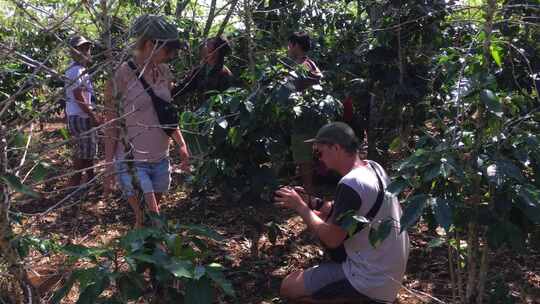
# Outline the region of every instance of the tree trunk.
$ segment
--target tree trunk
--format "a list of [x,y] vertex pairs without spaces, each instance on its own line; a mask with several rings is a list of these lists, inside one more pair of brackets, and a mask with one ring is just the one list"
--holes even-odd
[[[454,265],[457,265],[457,262],[453,261],[455,260],[454,255],[453,253],[454,249],[451,245],[449,239],[448,240],[447,244],[448,250],[448,265],[450,273],[450,277],[452,293],[452,302],[456,303],[457,295],[457,280]],[[457,255],[459,258],[459,253]]]
[[484,67],[489,70],[490,65],[491,61],[491,49],[490,51],[491,43],[491,37],[493,25],[493,18],[495,13],[496,5],[496,0],[487,0],[486,13],[484,28],[485,36],[483,47],[484,57]]
[[221,24],[217,34],[217,36],[222,35],[231,17],[234,12],[239,1],[240,0],[233,0],[231,3],[231,5],[222,23]]
[[463,279],[461,269],[460,253],[461,249],[461,239],[458,232],[455,233],[456,245],[456,267],[457,287],[458,287],[457,291],[460,301],[464,301],[463,286]]
[[482,250],[481,262],[480,266],[477,293],[476,303],[478,304],[482,304],[483,303],[483,299],[486,279],[487,275],[488,259],[488,254],[489,246],[486,244],[484,244]]
[[183,0],[185,1],[179,0],[177,0],[176,8],[175,11],[175,15],[176,19],[180,19],[182,16],[182,14],[185,9],[189,3],[189,0]]
[[252,26],[253,22],[252,15],[252,10],[250,0],[244,0],[244,22],[246,30],[247,44],[248,65],[250,73],[255,76],[255,62],[253,53],[254,47],[253,48]]
[[203,34],[203,40],[207,38],[211,28],[213,21],[215,17],[216,3],[217,2],[216,0],[212,0],[210,6],[210,8],[204,31]]
[[478,250],[478,226],[475,219],[473,219],[468,228],[467,255],[467,272],[468,276],[466,290],[465,303],[472,303],[472,301],[475,296],[477,280]]

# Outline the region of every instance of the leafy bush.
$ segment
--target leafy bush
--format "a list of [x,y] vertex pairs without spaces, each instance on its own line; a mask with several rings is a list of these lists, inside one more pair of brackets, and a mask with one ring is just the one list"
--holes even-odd
[[[205,227],[167,223],[164,218],[155,216],[153,218],[157,225],[149,228],[135,229],[108,245],[100,247],[93,247],[71,244],[62,247],[60,251],[68,256],[68,263],[72,265],[78,261],[84,262],[84,268],[78,268],[72,272],[66,282],[54,295],[51,303],[59,303],[69,292],[77,282],[80,292],[77,303],[125,303],[143,298],[150,299],[158,299],[164,303],[178,303],[179,299],[184,299],[184,303],[213,303],[215,297],[214,286],[221,288],[227,296],[235,297],[235,292],[223,273],[224,268],[219,264],[206,261],[210,258],[210,251],[207,245],[207,240],[220,241],[222,237]],[[108,296],[102,296],[103,292],[110,287],[114,287]]]
[[300,67],[298,71],[292,70],[287,64],[275,62],[271,67],[267,67],[252,93],[244,89],[231,89],[222,94],[211,97],[204,105],[195,112],[184,112],[181,118],[181,125],[184,130],[186,140],[193,154],[201,158],[202,162],[195,181],[201,190],[217,185],[231,193],[237,193],[236,200],[247,196],[268,199],[271,190],[280,184],[280,175],[291,162],[289,146],[290,136],[295,132],[315,133],[319,127],[336,118],[341,110],[341,103],[318,87],[303,93],[292,92],[287,83],[292,78],[305,76],[306,71]]

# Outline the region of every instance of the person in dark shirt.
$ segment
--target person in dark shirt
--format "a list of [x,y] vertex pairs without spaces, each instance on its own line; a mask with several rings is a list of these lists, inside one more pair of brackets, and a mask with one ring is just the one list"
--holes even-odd
[[[233,73],[224,65],[225,57],[231,53],[231,48],[227,39],[221,36],[216,36],[205,41],[202,46],[201,51],[201,64],[190,70],[187,75],[173,90],[173,97],[176,103],[185,105],[186,109],[194,109],[200,106],[208,97],[208,91],[217,91],[222,92],[232,86],[233,80]],[[194,95],[192,102],[186,101],[188,95]]]
[[[319,84],[323,75],[317,66],[306,54],[311,48],[311,40],[309,36],[306,32],[294,32],[288,39],[288,56],[304,68],[306,73],[288,81],[294,91],[299,92],[305,91],[315,85]],[[314,135],[300,128],[293,128],[293,132],[291,135],[291,149],[293,154],[293,158],[298,167],[302,179],[302,183],[307,191],[313,192],[313,164],[311,156],[311,147],[303,142]]]
[[303,91],[315,85],[319,84],[323,75],[315,63],[307,55],[311,48],[311,41],[310,37],[306,32],[300,31],[292,34],[288,39],[288,56],[295,61],[298,65],[302,65],[307,71],[307,75],[298,77],[292,81],[296,91]]

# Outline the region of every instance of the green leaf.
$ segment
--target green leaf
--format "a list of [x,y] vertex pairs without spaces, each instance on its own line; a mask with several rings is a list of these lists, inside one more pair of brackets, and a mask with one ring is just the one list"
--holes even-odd
[[170,250],[172,248],[173,255],[177,257],[178,257],[181,255],[183,244],[182,239],[180,235],[175,235],[173,240],[169,245]]
[[268,237],[268,238],[272,244],[275,244],[276,241],[278,236],[281,235],[281,229],[278,224],[277,224],[273,221],[270,222],[265,224],[265,227],[267,227]]
[[21,183],[20,179],[16,176],[12,174],[8,174],[4,176],[0,176],[0,179],[4,181],[13,191],[25,194],[34,198],[40,198],[40,194],[33,190],[29,187]]
[[159,264],[159,261],[152,255],[140,253],[137,253],[130,256],[129,257],[136,260],[148,263],[155,264]]
[[146,239],[160,235],[159,229],[152,228],[148,228],[140,228],[129,231],[125,236],[120,239],[120,246],[125,249],[131,251],[135,251],[139,250],[143,246]]
[[388,236],[390,233],[392,229],[393,221],[392,219],[388,219],[383,221],[382,221],[380,225],[376,228],[372,226],[369,232],[368,237],[370,244],[375,248],[379,246]]
[[205,275],[206,271],[204,266],[198,265],[197,265],[194,270],[193,279],[198,280],[203,276]]
[[503,115],[502,107],[501,103],[499,99],[492,91],[488,89],[485,89],[480,92],[480,101],[485,104],[485,105],[489,111],[499,117],[502,117]]
[[28,137],[25,133],[19,132],[17,132],[14,137],[13,141],[13,145],[18,148],[20,148],[25,147],[28,139]]
[[49,164],[45,162],[39,162],[39,163],[35,168],[32,174],[32,179],[37,182],[39,182],[45,179],[45,177],[47,177],[51,171],[50,164]]
[[79,283],[79,290],[83,290],[88,286],[98,281],[103,274],[101,273],[99,268],[97,267],[91,267],[93,268],[79,269],[75,270],[74,273],[75,278]]
[[184,303],[189,304],[212,304],[214,299],[214,291],[212,287],[209,278],[204,277],[200,280],[189,280],[186,284],[186,293]]
[[427,171],[423,174],[422,181],[424,182],[428,182],[441,175],[441,166],[438,162],[437,164],[433,164],[429,166]]
[[178,227],[181,229],[185,229],[187,230],[191,233],[195,235],[202,236],[212,239],[216,241],[223,241],[224,239],[223,237],[211,229],[207,227],[199,225],[179,225]]
[[[355,210],[347,210],[349,211],[337,215],[337,221],[340,225],[340,227],[347,231],[348,235],[351,236],[356,230],[358,224],[358,220],[352,217],[357,216]],[[368,221],[369,222],[370,221],[366,219],[366,221]],[[360,220],[364,220],[362,219],[360,218]]]
[[226,279],[223,273],[224,268],[220,264],[214,263],[212,263],[206,267],[206,272],[211,279],[228,295],[232,297],[236,297],[235,292],[230,281]]
[[452,210],[451,210],[449,201],[441,198],[436,197],[431,199],[431,204],[434,214],[436,220],[438,224],[448,232],[453,222]]
[[490,50],[492,57],[497,65],[500,67],[502,67],[502,59],[500,53],[500,49],[497,45],[493,44],[490,45]]
[[128,273],[120,276],[117,280],[118,286],[123,298],[127,300],[136,300],[140,298],[144,293],[145,284],[144,279],[141,275],[134,273]]
[[98,279],[95,284],[92,284],[85,288],[80,295],[78,300],[75,304],[95,304],[97,299],[102,292],[109,286],[110,282],[108,276],[104,273],[102,273],[103,276]]
[[230,143],[233,147],[237,147],[241,145],[243,143],[243,139],[239,130],[239,127],[231,127],[228,132],[228,136],[227,137]]
[[66,254],[72,257],[79,258],[89,258],[95,260],[96,260],[96,258],[101,256],[108,252],[108,250],[107,249],[92,247],[87,247],[80,245],[72,244],[68,244],[62,248],[62,251]]
[[420,194],[422,195],[416,195],[412,197],[407,200],[405,209],[402,216],[400,220],[401,232],[402,232],[412,226],[418,219],[422,215],[423,211],[427,204],[429,199],[429,195]]
[[436,238],[432,240],[427,244],[428,248],[434,248],[441,247],[445,242],[445,240],[441,238]]
[[366,217],[358,215],[355,210],[349,210],[337,216],[337,220],[340,225],[340,227],[347,231],[348,235],[351,236],[357,231],[361,229],[366,225],[369,225],[370,221]]
[[391,194],[396,196],[401,193],[404,189],[408,187],[409,185],[408,181],[402,178],[400,178],[393,180],[386,188],[386,192],[391,193]]
[[190,278],[194,278],[194,272],[192,263],[188,261],[180,260],[176,260],[163,266],[167,270],[176,277],[179,278],[183,278],[181,277],[192,279]]
[[401,146],[401,137],[397,136],[399,137],[394,138],[391,143],[390,142],[389,149],[390,151],[395,153],[399,152],[399,150]]
[[69,134],[68,130],[64,127],[64,128],[59,129],[60,134],[64,139],[65,140],[69,140],[70,137]]

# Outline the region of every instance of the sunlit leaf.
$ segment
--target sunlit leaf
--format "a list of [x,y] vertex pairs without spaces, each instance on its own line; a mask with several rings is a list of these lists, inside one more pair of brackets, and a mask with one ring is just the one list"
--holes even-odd
[[65,139],[63,140],[68,140],[70,138],[68,130],[66,128],[62,128],[60,130],[59,128],[60,135]]
[[177,278],[194,278],[194,271],[192,263],[188,261],[177,260],[165,265],[162,266],[166,269]]
[[399,148],[401,147],[401,137],[397,136],[399,137],[394,138],[390,144],[389,146],[389,150],[394,153],[399,152]]
[[490,50],[492,57],[497,65],[500,67],[502,67],[502,59],[500,53],[500,49],[497,45],[493,44],[490,45]]
[[386,220],[382,221],[379,226],[375,228],[375,227],[371,226],[370,229],[368,236],[369,241],[371,245],[375,248],[377,247],[387,238],[391,231],[393,226],[394,222],[391,218]]

